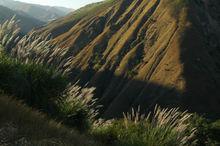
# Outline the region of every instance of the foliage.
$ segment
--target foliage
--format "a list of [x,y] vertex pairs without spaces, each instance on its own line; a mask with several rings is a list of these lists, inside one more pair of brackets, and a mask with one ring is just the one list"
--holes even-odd
[[[128,114],[124,115],[124,120],[114,120],[110,122],[105,122],[97,124],[92,133],[101,140],[108,144],[109,140],[114,142],[114,145],[127,146],[158,146],[156,145],[165,146],[171,146],[192,145],[196,142],[192,139],[196,130],[190,127],[189,119],[192,115],[185,112],[180,112],[177,108],[171,109],[162,109],[156,105],[154,112],[150,113],[146,116],[144,115],[140,115],[139,111],[135,112],[133,109],[132,114]],[[189,133],[190,130],[190,135]]]
[[64,48],[60,48],[59,45],[53,44],[49,34],[46,36],[37,34],[34,30],[27,35],[20,39],[14,48],[13,47],[11,53],[10,51],[11,56],[15,57],[24,62],[30,61],[30,60],[36,63],[37,64],[44,64],[49,65],[55,67],[60,73],[65,72],[64,67],[65,69],[67,65],[66,62],[65,58],[62,62],[61,58],[64,56],[65,56],[67,50]]
[[67,51],[67,48],[60,48],[59,45],[52,43],[52,39],[51,39],[50,35],[44,36],[46,35],[41,35],[33,31],[21,38],[19,38],[20,29],[18,26],[18,21],[15,20],[15,16],[10,20],[8,20],[0,26],[0,45],[1,45],[3,49],[2,51],[6,53],[10,56],[20,60],[20,61],[25,62],[31,62],[29,63],[35,62],[35,64],[41,64],[49,66],[57,69],[57,72],[62,73],[64,74],[68,72],[68,68],[70,64],[69,60],[67,59],[62,59],[65,55]]
[[20,28],[19,28],[17,23],[19,22],[15,20],[15,16],[10,19],[12,20],[8,20],[6,21],[2,24],[0,24],[0,45],[4,46],[5,49],[9,50],[9,49],[13,44],[17,42],[19,38],[18,35],[20,31]]
[[196,114],[194,114],[190,121],[192,127],[196,127],[197,130],[195,134],[195,138],[198,140],[197,143],[198,146],[216,146],[220,144],[220,123],[219,121],[213,122],[212,121],[205,118]]
[[31,63],[30,62],[26,64],[22,63],[18,60],[9,58],[9,57],[1,53],[0,58],[0,87],[4,92],[17,97],[24,100],[25,101],[29,104],[45,110],[49,110],[52,105],[52,100],[57,97],[58,97],[60,93],[64,90],[67,84],[66,77],[61,75],[54,72],[54,70],[42,65]]
[[80,130],[87,130],[91,127],[94,122],[99,110],[100,106],[96,106],[96,99],[93,99],[93,92],[96,88],[83,88],[79,86],[76,84],[72,85],[68,85],[70,86],[65,90],[63,96],[61,96],[60,100],[57,101],[58,111],[58,116],[63,122],[65,124],[69,126],[77,128]]

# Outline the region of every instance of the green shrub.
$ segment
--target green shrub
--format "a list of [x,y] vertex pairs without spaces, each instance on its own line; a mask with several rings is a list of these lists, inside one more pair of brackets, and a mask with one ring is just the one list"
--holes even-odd
[[189,119],[192,115],[185,112],[179,112],[178,109],[161,109],[160,107],[156,107],[153,114],[148,114],[147,116],[141,115],[137,112],[132,111],[132,114],[125,115],[124,120],[114,120],[106,123],[106,122],[99,124],[93,129],[92,134],[100,140],[108,144],[111,141],[113,141],[113,145],[126,146],[172,146],[191,145],[195,145],[195,140],[192,139],[196,130],[190,127]]
[[58,113],[58,117],[62,122],[64,124],[69,126],[74,127],[81,131],[84,131],[90,129],[95,121],[95,119],[98,114],[99,106],[96,105],[96,99],[93,99],[93,92],[96,88],[83,88],[75,84],[73,85],[69,85],[65,91],[64,92],[64,93],[57,102]]
[[218,121],[212,122],[212,121],[205,118],[196,114],[194,114],[190,121],[192,127],[196,127],[197,130],[195,134],[195,138],[197,139],[197,145],[200,146],[215,146],[220,145],[220,122]]
[[53,102],[52,101],[56,99],[65,88],[67,84],[67,82],[66,77],[59,74],[56,74],[54,70],[42,65],[31,63],[30,62],[26,64],[22,63],[19,61],[15,59],[10,58],[7,56],[1,53],[0,56],[0,89],[4,91],[6,93],[14,96],[24,100],[25,101],[30,105],[35,106],[41,109],[43,109],[47,111],[51,108]]

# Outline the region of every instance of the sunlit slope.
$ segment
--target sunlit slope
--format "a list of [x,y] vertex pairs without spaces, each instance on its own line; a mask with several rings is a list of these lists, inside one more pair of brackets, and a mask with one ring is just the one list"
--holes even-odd
[[117,0],[113,1],[107,1],[83,8],[73,14],[51,23],[40,31],[46,33],[51,33],[54,37],[54,42],[58,42],[65,47],[70,47],[65,57],[71,60],[72,75],[75,80],[79,79],[84,83],[88,82],[97,87],[97,95],[104,106],[104,115],[108,117],[119,115],[124,111],[129,110],[132,106],[141,105],[142,108],[148,108],[157,103],[169,106],[180,106],[195,111],[209,113],[216,115],[220,113],[220,55],[219,22],[220,24],[219,13],[220,3],[216,0],[209,0],[205,2],[198,0],[194,1],[180,0]]

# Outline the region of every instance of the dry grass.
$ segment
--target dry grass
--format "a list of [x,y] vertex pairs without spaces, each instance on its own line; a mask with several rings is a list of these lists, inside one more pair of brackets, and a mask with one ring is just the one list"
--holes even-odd
[[120,121],[121,120],[116,120],[98,123],[94,129],[93,134],[100,140],[108,144],[110,140],[113,141],[113,145],[126,146],[184,146],[193,145],[197,142],[194,137],[197,130],[190,125],[190,119],[192,115],[185,112],[180,112],[178,108],[168,109],[162,109],[158,106],[156,106],[154,112],[149,114],[145,115],[140,114],[140,108],[136,111],[134,110],[130,113],[124,114],[124,119]]
[[80,130],[86,130],[86,131],[90,129],[96,121],[97,115],[99,114],[99,110],[101,106],[96,105],[96,103],[97,99],[93,99],[94,94],[93,93],[95,89],[96,88],[90,87],[92,88],[83,87],[85,88],[78,86],[76,82],[75,84],[71,85],[70,84],[64,92],[64,93],[57,102],[57,103],[59,110],[59,116],[63,123],[70,126],[78,128]]
[[50,35],[44,36],[45,35],[40,35],[33,31],[21,38],[18,37],[19,31],[20,33],[20,29],[18,26],[18,21],[15,20],[15,16],[10,20],[8,20],[0,26],[0,44],[5,49],[1,51],[3,51],[25,63],[30,63],[34,62],[36,64],[43,64],[52,67],[56,69],[58,73],[66,73],[69,71],[68,67],[70,63],[68,57],[66,60],[64,57],[66,54],[68,49],[66,48],[61,48],[59,45],[51,43],[51,39]]
[[0,145],[8,144],[15,145],[15,144],[20,145],[52,145],[56,146],[65,145],[77,146],[82,145],[97,145],[87,137],[80,135],[77,131],[65,128],[63,125],[54,121],[48,119],[46,116],[39,112],[37,112],[32,109],[13,99],[7,96],[1,95],[0,98]]
[[18,35],[20,31],[20,28],[18,26],[18,21],[15,20],[15,16],[10,19],[12,20],[8,20],[6,21],[2,24],[0,24],[0,44],[5,47],[4,48],[8,50],[11,46],[17,42],[19,38]]
[[[179,108],[174,108],[170,109],[166,108],[162,110],[160,106],[156,105],[153,113],[150,112],[148,115],[141,115],[138,109],[137,113],[133,108],[131,115],[130,113],[124,114],[124,122],[126,127],[128,127],[128,123],[133,122],[136,124],[140,122],[145,121],[151,125],[153,129],[152,130],[151,134],[152,134],[154,129],[164,129],[164,135],[161,137],[166,137],[166,134],[171,134],[175,137],[176,141],[179,145],[187,145],[189,141],[193,140],[192,139],[195,135],[196,129],[194,128],[190,129],[190,119],[193,115],[186,112],[188,111],[181,112],[180,113]],[[151,136],[155,136],[157,135],[153,135]]]

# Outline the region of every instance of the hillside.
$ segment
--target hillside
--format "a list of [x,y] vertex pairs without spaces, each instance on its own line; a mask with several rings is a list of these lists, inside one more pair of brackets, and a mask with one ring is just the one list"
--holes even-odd
[[[102,108],[94,97],[95,88],[87,86],[92,84],[98,87],[96,97],[109,84],[106,82],[102,84],[104,88],[97,86],[96,80],[91,80],[88,85],[83,86],[79,86],[79,82],[72,82],[71,85],[69,81],[77,79],[81,79],[81,83],[89,81],[90,75],[97,74],[98,68],[92,69],[93,65],[99,65],[99,56],[95,55],[94,61],[87,70],[75,72],[78,69],[74,69],[72,65],[74,58],[71,57],[67,58],[69,48],[60,48],[60,44],[51,44],[51,39],[36,32],[29,33],[18,40],[19,29],[17,23],[14,18],[3,23],[0,27],[0,131],[0,145],[68,145],[105,146],[157,146],[155,145],[166,146],[211,145],[215,146],[219,145],[220,121],[213,119],[206,119],[197,114],[189,113],[178,108],[163,108],[157,104],[150,112],[141,113],[140,107],[134,108],[130,111],[123,113],[123,118],[117,118],[114,116],[120,115],[122,111],[118,111],[108,114],[109,106],[104,107],[104,116],[109,117],[113,115],[113,119],[100,119],[99,113]],[[96,9],[102,8],[106,8],[112,5],[116,1],[107,1],[107,3],[101,3],[88,6],[75,13],[75,17],[79,21],[84,16],[89,17],[93,16],[86,14],[97,13]],[[112,73],[113,80],[118,79],[118,81],[125,79],[138,85],[146,85],[147,83],[143,81],[138,82],[130,76],[126,78]],[[170,104],[163,103],[162,97],[160,100],[154,101],[160,104],[178,106],[173,104],[171,99],[166,103],[171,102]],[[129,97],[130,90],[136,91],[138,86],[134,86],[129,90],[128,94],[120,95]],[[118,106],[127,105],[127,101],[123,102],[119,100],[122,104]],[[105,75],[107,72],[100,72],[100,75]],[[117,88],[118,82],[113,85]],[[111,79],[104,78],[107,82]],[[187,105],[182,104],[182,107],[187,107]],[[147,106],[147,102],[141,104]],[[134,105],[126,107],[128,109]],[[161,90],[165,87],[157,89]],[[184,4],[183,7],[188,6]]]
[[73,130],[69,128],[68,129],[59,123],[49,119],[48,117],[41,113],[36,111],[21,103],[5,95],[0,95],[0,145],[43,145],[47,146],[51,145],[55,146],[66,145],[78,146],[79,145],[85,146],[92,145],[97,146],[97,144],[89,139],[85,136],[81,135],[78,131]]
[[19,25],[21,27],[22,31],[22,33],[26,34],[28,32],[34,28],[36,28],[42,26],[44,23],[38,20],[24,14],[20,14],[17,12],[2,6],[0,6],[0,24],[11,18],[16,15],[16,19],[19,20],[20,20]]
[[22,12],[20,13],[25,13],[31,17],[32,17],[41,21],[46,22],[56,19],[60,17],[64,16],[73,11],[73,9],[62,7],[54,7],[39,5],[35,4],[31,4],[17,1],[11,0],[1,0],[0,3],[0,5],[7,7],[15,11]]
[[65,47],[69,47],[64,59],[68,58],[70,63],[71,75],[74,81],[80,79],[82,84],[89,82],[90,85],[97,87],[96,97],[100,97],[100,103],[104,105],[104,116],[109,117],[120,116],[122,112],[127,111],[132,107],[139,105],[144,109],[153,107],[157,103],[167,106],[177,106],[201,113],[207,113],[211,116],[220,116],[220,59],[220,32],[220,19],[219,14],[220,2],[217,0],[209,0],[205,1],[199,0],[194,1],[180,0],[153,0],[149,1],[143,0],[109,0],[104,2],[87,6],[66,17],[57,20],[42,28],[39,32],[52,33],[55,42],[59,43]]

